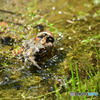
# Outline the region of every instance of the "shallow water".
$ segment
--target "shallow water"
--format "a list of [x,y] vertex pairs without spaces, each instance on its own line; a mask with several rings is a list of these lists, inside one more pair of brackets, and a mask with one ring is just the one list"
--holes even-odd
[[[70,57],[72,58],[73,64],[73,69],[75,66],[75,62],[78,61],[79,74],[81,78],[84,78],[86,75],[83,70],[81,66],[85,65],[84,61],[91,58],[94,52],[93,48],[91,44],[92,43],[85,42],[87,43],[81,42],[89,37],[92,39],[94,35],[99,35],[100,31],[99,27],[100,25],[99,20],[100,22],[100,16],[99,14],[96,16],[100,4],[95,2],[96,1],[85,0],[81,0],[77,2],[74,0],[70,1],[70,0],[37,0],[23,0],[25,1],[19,0],[5,0],[7,1],[2,0],[1,2],[0,0],[0,22],[4,21],[7,26],[5,25],[1,27],[0,28],[0,37],[10,36],[16,41],[10,46],[0,44],[0,63],[1,61],[0,68],[0,94],[1,98],[9,97],[10,98],[31,98],[35,99],[39,98],[50,99],[56,99],[55,91],[54,94],[53,91],[55,90],[54,85],[57,84],[58,89],[60,86],[62,87],[61,92],[63,93],[67,87],[66,85],[65,78],[69,79],[71,78],[70,61]],[[39,70],[33,67],[30,68],[29,66],[23,66],[22,61],[20,61],[20,59],[13,57],[11,50],[12,47],[15,48],[22,45],[22,40],[26,40],[37,35],[32,33],[37,33],[37,29],[33,28],[35,26],[39,24],[42,24],[46,30],[49,30],[53,32],[55,38],[54,47],[51,57],[40,63],[43,70]],[[97,63],[92,61],[92,64],[97,65],[95,64]],[[64,76],[63,74],[63,69],[65,74]]]

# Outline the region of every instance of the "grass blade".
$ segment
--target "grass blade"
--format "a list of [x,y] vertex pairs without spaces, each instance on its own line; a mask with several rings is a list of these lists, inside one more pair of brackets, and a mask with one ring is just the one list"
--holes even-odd
[[100,59],[100,56],[94,44],[94,43],[93,41],[94,48],[97,54],[99,59]]
[[77,66],[77,62],[75,68],[76,66],[76,72],[77,76],[75,77],[77,77],[78,85],[79,92],[81,92],[80,84],[79,79],[78,71]]
[[95,75],[96,77],[96,73],[94,69],[90,63],[91,62],[88,62]]
[[72,62],[70,58],[70,64],[72,77],[72,86],[73,92],[75,89],[75,93],[76,91],[75,83],[73,70],[72,66]]
[[88,63],[88,60],[87,62],[85,58],[85,60],[87,65],[89,69],[89,71],[92,77],[93,77],[93,76],[92,72]]

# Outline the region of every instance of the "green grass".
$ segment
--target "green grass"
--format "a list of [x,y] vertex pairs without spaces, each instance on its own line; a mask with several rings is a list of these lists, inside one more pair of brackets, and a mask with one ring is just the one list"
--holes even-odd
[[[61,91],[57,92],[56,91],[57,100],[67,100],[65,99],[70,100],[70,99],[73,100],[87,100],[88,97],[89,100],[93,100],[94,98],[98,99],[99,99],[100,93],[100,82],[99,84],[100,76],[100,72],[99,70],[96,72],[91,64],[86,59],[86,63],[88,67],[89,71],[89,72],[86,70],[84,66],[83,67],[84,71],[85,70],[87,74],[88,77],[89,75],[89,81],[87,78],[83,80],[80,79],[78,72],[77,63],[75,64],[76,74],[76,78],[74,75],[72,64],[72,60],[70,59],[71,74],[72,76],[71,78],[72,82],[70,87],[69,82],[68,80],[67,80],[65,75],[64,72],[63,68],[62,70],[65,77],[65,79],[67,86],[68,90],[66,90],[66,92],[67,98],[63,98],[61,93],[59,92]],[[98,97],[96,98],[96,96],[84,96],[86,95],[82,96],[75,96],[71,97],[70,94],[71,91],[76,92],[96,92],[98,93]],[[96,55],[97,53],[99,60],[100,58],[99,54],[95,46],[94,44],[94,48],[96,52]],[[56,84],[55,86],[55,90],[57,90]],[[93,74],[94,72],[94,76]],[[76,84],[77,82],[77,86]]]

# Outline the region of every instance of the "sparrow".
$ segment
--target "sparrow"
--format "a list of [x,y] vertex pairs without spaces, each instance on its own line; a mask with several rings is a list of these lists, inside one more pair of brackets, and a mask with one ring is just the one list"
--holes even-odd
[[[33,63],[31,64],[37,67],[37,68],[42,69],[37,63],[37,61],[41,61],[42,58],[43,60],[43,58],[51,53],[53,46],[54,39],[54,35],[49,31],[45,31],[38,33],[35,38],[29,39],[30,40],[25,40],[22,44],[22,45],[18,51],[17,50],[17,55],[20,55],[24,60],[23,59],[24,63],[30,62],[28,63]],[[15,50],[14,53],[15,54],[16,54]]]

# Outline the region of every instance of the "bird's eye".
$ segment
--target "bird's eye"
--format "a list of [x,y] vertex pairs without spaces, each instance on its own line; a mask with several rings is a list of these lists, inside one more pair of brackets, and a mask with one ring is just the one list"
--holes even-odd
[[47,42],[52,42],[53,43],[54,42],[54,38],[50,37],[47,37]]

